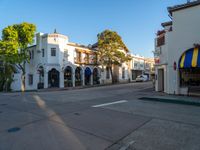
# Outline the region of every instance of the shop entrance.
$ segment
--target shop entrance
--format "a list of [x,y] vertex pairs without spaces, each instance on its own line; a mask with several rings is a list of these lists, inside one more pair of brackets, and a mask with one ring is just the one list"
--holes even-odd
[[82,86],[82,69],[79,67],[77,67],[75,71],[75,86]]
[[190,68],[186,69],[180,69],[180,86],[183,87],[188,87],[188,94],[194,95],[199,94],[200,96],[200,68]]
[[59,71],[55,70],[57,69],[53,69],[49,71],[48,74],[48,82],[49,88],[59,87]]
[[180,87],[184,87],[188,88],[188,94],[195,95],[197,94],[200,95],[200,47],[196,47],[188,50],[183,53],[179,61],[179,65],[180,83]]
[[158,81],[158,91],[163,92],[164,92],[164,69],[158,69],[157,79]]
[[72,67],[68,66],[67,66],[64,71],[64,87],[72,87],[73,86],[72,75]]
[[85,70],[85,85],[91,85],[91,77],[92,73],[90,68],[88,66]]

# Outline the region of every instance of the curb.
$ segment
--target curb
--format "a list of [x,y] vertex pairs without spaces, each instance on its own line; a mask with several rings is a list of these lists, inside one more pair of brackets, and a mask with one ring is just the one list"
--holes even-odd
[[200,107],[200,102],[189,101],[185,100],[175,99],[160,98],[148,97],[142,97],[140,98],[139,99],[139,100],[150,101],[159,102],[168,103],[175,104],[188,105]]

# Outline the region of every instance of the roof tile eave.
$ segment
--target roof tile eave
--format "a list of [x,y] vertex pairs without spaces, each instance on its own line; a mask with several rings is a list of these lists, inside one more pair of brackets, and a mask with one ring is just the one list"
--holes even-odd
[[167,8],[169,13],[170,13],[171,16],[172,14],[172,12],[187,8],[192,7],[198,5],[200,5],[200,0],[196,0],[196,1],[189,2],[184,4],[178,5],[177,5],[170,7]]

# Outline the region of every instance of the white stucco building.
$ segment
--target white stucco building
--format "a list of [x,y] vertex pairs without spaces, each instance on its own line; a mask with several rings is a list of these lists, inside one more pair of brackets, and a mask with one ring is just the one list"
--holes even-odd
[[169,14],[172,20],[168,22],[162,23],[163,30],[157,32],[157,36],[155,42],[155,52],[154,50],[156,64],[155,67],[155,72],[156,76],[155,89],[157,91],[161,91],[165,92],[169,94],[187,94],[196,90],[197,92],[200,85],[200,33],[200,0],[190,2],[168,8]]
[[137,76],[142,75],[147,75],[150,80],[151,80],[154,75],[154,59],[152,58],[146,58],[142,56],[138,55],[130,55],[132,56],[131,65],[131,81],[135,81],[137,77]]
[[[111,83],[112,79],[109,70],[107,69],[102,70],[102,67],[98,65],[97,50],[94,46],[85,46],[70,42],[68,37],[64,35],[55,32],[51,34],[36,33],[36,44],[29,47],[30,55],[30,63],[26,63],[26,81],[25,90],[33,90],[45,88],[60,88],[80,86],[86,86],[98,84],[104,84]],[[129,68],[127,63],[123,63],[120,67],[115,67],[114,71],[117,82],[125,82],[129,81]],[[20,70],[18,74],[14,74],[14,81],[11,86],[13,91],[21,91],[21,75]]]

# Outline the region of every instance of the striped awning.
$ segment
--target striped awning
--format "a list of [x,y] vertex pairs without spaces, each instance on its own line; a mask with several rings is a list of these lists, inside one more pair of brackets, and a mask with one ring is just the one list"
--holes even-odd
[[193,48],[191,49],[190,49],[183,53],[183,54],[180,59],[179,64],[179,68],[200,68],[200,48]]

